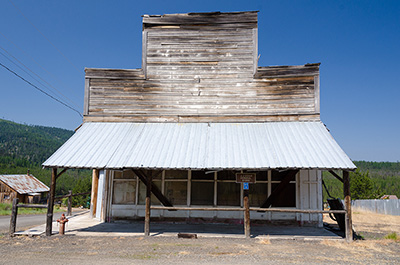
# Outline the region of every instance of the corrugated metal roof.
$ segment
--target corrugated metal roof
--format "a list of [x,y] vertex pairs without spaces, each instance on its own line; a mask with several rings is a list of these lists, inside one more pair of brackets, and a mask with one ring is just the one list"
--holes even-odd
[[339,146],[321,122],[276,122],[254,123],[116,123],[94,122],[83,124],[79,130],[42,165],[46,167],[91,168],[125,168],[192,169],[254,169],[287,168],[351,169],[357,168]]
[[5,184],[18,193],[21,194],[36,193],[45,192],[49,191],[49,187],[48,187],[32,175],[0,175],[0,181],[4,182]]

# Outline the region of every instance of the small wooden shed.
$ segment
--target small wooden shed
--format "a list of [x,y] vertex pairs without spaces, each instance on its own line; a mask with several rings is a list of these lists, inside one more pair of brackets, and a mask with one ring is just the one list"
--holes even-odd
[[47,193],[50,189],[47,186],[32,175],[28,173],[23,175],[0,175],[0,203],[11,203],[14,198],[18,198],[20,203],[39,203],[42,197],[46,197]]

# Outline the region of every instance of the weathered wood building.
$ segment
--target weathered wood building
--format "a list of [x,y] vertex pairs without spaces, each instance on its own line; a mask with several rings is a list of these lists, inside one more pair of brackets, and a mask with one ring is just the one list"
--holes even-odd
[[46,197],[49,187],[48,187],[32,175],[28,174],[24,175],[0,175],[0,203],[12,203],[14,198],[18,198],[21,203],[39,203],[42,197]]
[[[294,211],[251,211],[250,218],[262,220],[287,220],[322,225],[322,193],[321,170],[343,170],[346,183],[349,170],[354,170],[355,166],[333,139],[320,119],[320,86],[319,63],[296,66],[258,67],[257,12],[224,13],[217,12],[143,16],[142,53],[142,69],[86,69],[85,87],[84,122],[75,135],[42,165],[53,168],[54,186],[58,168],[93,168],[92,215],[106,221],[118,218],[150,218],[150,200],[153,205],[151,217],[168,217],[241,220],[248,202],[251,207],[289,209]],[[243,183],[237,183],[236,173],[251,173],[255,175],[255,183],[250,184],[248,192]],[[166,206],[179,211],[168,211]]]

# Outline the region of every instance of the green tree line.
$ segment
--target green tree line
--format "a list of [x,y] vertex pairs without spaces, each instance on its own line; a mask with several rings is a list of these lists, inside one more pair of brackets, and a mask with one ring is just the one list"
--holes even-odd
[[[380,162],[358,161],[353,161],[357,167],[356,171],[350,173],[350,190],[352,195],[352,199],[377,199],[384,195],[395,195],[400,198],[400,162]],[[323,179],[326,187],[329,193],[332,197],[343,199],[343,184],[328,172],[323,172]],[[324,199],[328,198],[328,195],[324,187]],[[340,171],[336,173],[340,175]]]

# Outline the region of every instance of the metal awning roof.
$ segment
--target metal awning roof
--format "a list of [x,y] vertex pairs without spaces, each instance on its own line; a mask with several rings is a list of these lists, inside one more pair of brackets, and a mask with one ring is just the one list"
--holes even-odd
[[322,122],[276,122],[254,123],[123,123],[89,122],[83,124],[81,128],[42,165],[46,167],[79,168],[107,168],[112,169],[133,168],[166,169],[268,169],[274,168],[283,169],[287,168],[298,169],[355,169],[356,167],[332,137]]

